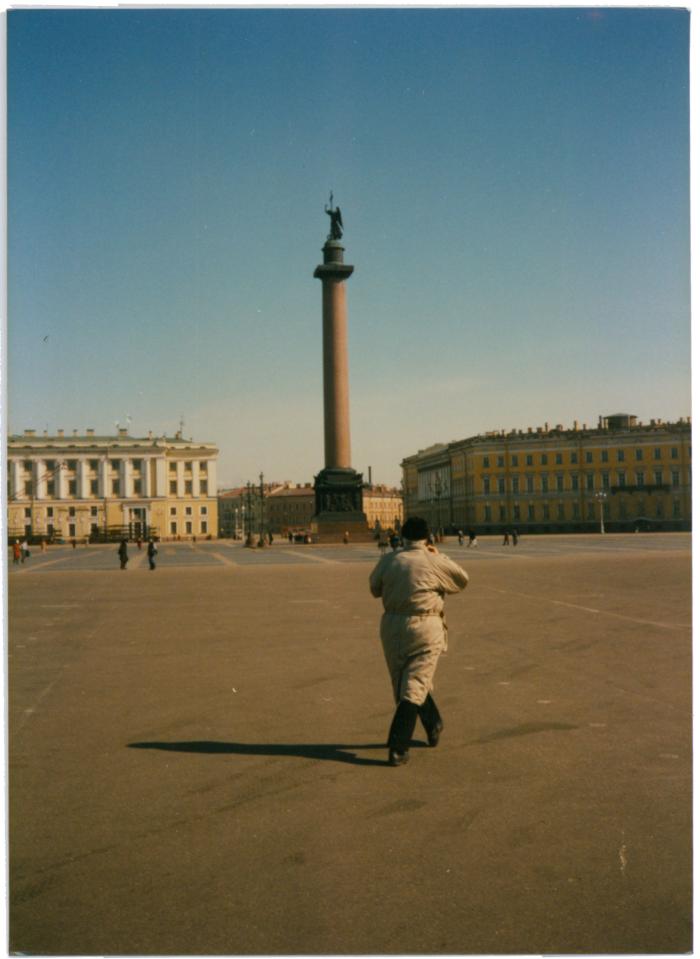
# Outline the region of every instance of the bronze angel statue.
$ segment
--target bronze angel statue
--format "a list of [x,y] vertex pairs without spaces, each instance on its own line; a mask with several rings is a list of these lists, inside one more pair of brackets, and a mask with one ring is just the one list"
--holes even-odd
[[333,194],[331,191],[330,198],[330,207],[328,204],[323,208],[330,218],[330,232],[328,236],[328,240],[337,240],[341,239],[343,231],[343,225],[341,212],[339,207],[333,208]]

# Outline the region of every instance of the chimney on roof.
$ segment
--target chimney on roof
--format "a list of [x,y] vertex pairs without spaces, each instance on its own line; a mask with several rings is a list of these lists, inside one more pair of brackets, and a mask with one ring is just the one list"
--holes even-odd
[[574,420],[573,425],[574,432],[579,430],[579,425],[577,420]]

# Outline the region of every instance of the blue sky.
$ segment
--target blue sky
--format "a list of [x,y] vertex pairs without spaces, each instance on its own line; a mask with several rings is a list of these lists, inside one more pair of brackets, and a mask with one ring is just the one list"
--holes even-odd
[[332,188],[345,222],[346,261],[355,264],[348,295],[353,466],[379,482],[398,483],[401,459],[423,447],[493,429],[587,422],[616,411],[669,419],[690,415],[688,13],[671,9],[391,9],[12,11],[8,15],[8,429],[114,431],[117,420],[134,434],[175,432],[182,414],[187,435],[220,445],[220,484],[233,485],[258,476],[309,482],[323,465],[320,282],[312,278],[329,225],[323,209]]

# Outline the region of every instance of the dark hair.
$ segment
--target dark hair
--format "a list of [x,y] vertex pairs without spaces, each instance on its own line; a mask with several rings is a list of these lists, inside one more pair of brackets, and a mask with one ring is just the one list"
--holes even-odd
[[401,530],[401,534],[403,538],[413,541],[426,540],[429,538],[429,531],[427,523],[422,517],[409,517],[404,523]]

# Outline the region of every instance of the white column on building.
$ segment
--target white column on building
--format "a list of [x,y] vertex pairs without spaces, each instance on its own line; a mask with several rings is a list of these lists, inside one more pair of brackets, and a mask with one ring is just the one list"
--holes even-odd
[[35,498],[41,500],[46,498],[47,482],[46,471],[46,463],[44,459],[39,459],[34,462],[34,480]]
[[133,479],[131,461],[129,457],[125,456],[120,460],[120,496],[127,498],[133,496]]
[[77,461],[77,469],[76,473],[77,483],[77,498],[86,499],[90,497],[90,483],[88,475],[89,463],[87,458],[83,457]]
[[155,480],[155,491],[150,495],[161,496],[165,496],[169,493],[168,480],[168,471],[167,460],[163,454],[156,459]]
[[54,478],[56,498],[60,500],[65,499],[67,494],[67,489],[66,468],[64,460],[57,460],[55,466]]
[[141,462],[142,486],[142,495],[145,497],[151,497],[151,480],[152,458],[143,458]]
[[22,465],[22,461],[18,459],[11,460],[10,477],[11,486],[10,491],[10,496],[14,499],[19,499],[23,497],[24,489],[20,477]]
[[183,497],[185,493],[185,481],[184,477],[185,467],[184,461],[178,460],[176,464],[177,468],[177,497]]
[[101,498],[106,498],[111,494],[111,490],[109,486],[109,460],[107,457],[100,459],[98,470],[98,493]]
[[200,478],[199,480],[200,463],[197,459],[191,462],[192,480],[192,493],[193,497],[198,497],[200,494]]
[[207,486],[208,496],[211,498],[216,498],[217,492],[217,488],[216,484],[217,480],[216,473],[216,468],[217,464],[215,459],[210,459],[206,461],[207,479]]

